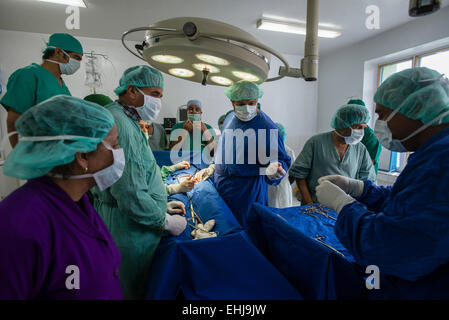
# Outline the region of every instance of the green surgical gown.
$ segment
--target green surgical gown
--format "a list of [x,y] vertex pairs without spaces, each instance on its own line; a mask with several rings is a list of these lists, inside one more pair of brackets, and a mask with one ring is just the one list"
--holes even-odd
[[62,79],[62,87],[54,75],[40,65],[34,63],[26,67],[16,70],[9,78],[7,85],[7,90],[0,102],[8,112],[9,108],[10,108],[20,114],[22,114],[35,105],[54,96],[62,94],[65,95],[72,95]]
[[372,161],[374,161],[374,168],[377,175],[378,172],[379,159],[382,149],[382,147],[374,133],[374,132],[371,128],[367,126],[364,130],[364,137],[362,141],[360,142],[365,146],[369,153]]
[[368,152],[362,142],[355,145],[349,145],[344,155],[342,161],[332,140],[332,132],[319,134],[314,136],[307,141],[301,153],[297,158],[289,171],[289,175],[299,179],[306,179],[313,201],[317,203],[316,192],[319,178],[328,175],[341,175],[355,179],[376,181],[376,176],[372,162]]
[[114,103],[105,107],[113,114],[119,133],[119,146],[124,149],[126,163],[122,177],[111,187],[102,192],[94,191],[94,206],[101,216],[112,235],[121,253],[122,259],[120,274],[120,279],[125,299],[144,299],[148,275],[154,253],[158,245],[165,226],[165,215],[167,208],[167,193],[161,177],[161,171],[157,164],[144,134],[137,123],[127,116],[120,105]]

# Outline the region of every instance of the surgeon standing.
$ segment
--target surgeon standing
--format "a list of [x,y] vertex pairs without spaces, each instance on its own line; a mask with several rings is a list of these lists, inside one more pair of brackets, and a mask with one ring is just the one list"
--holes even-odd
[[376,177],[372,161],[366,148],[361,142],[364,136],[364,129],[367,125],[370,119],[369,111],[366,107],[355,104],[341,106],[334,115],[331,121],[331,127],[335,130],[323,133],[314,136],[307,141],[303,149],[289,171],[289,175],[295,178],[301,195],[301,205],[310,205],[317,202],[316,189],[320,177],[331,175],[343,175],[352,178],[375,181]]
[[153,121],[157,118],[160,111],[164,85],[162,74],[157,70],[148,66],[135,66],[126,70],[120,80],[120,85],[114,90],[119,97],[116,102],[104,107],[112,113],[119,132],[119,143],[124,151],[126,162],[122,178],[110,188],[99,193],[94,189],[94,204],[111,233],[122,255],[122,265],[120,271],[120,279],[125,299],[144,299],[148,275],[155,250],[165,229],[172,235],[180,235],[186,227],[185,210],[183,203],[174,201],[167,204],[167,193],[161,177],[161,173],[145,136],[138,124],[140,120]]
[[335,228],[336,235],[361,266],[374,265],[379,267],[381,273],[391,276],[397,281],[396,288],[405,285],[409,287],[409,297],[414,289],[413,283],[421,279],[430,282],[434,287],[441,283],[445,289],[441,291],[428,289],[420,292],[421,298],[438,297],[448,297],[447,290],[448,277],[443,272],[446,282],[432,276],[440,268],[449,263],[449,214],[449,80],[436,71],[428,68],[416,68],[404,70],[391,76],[380,86],[375,95],[376,111],[379,117],[375,126],[375,134],[384,147],[394,152],[414,152],[393,186],[387,187],[376,186],[373,182],[366,180],[362,181],[340,176],[323,177],[317,189],[318,201],[339,213]]
[[[382,150],[382,146],[375,135],[373,130],[367,125],[364,129],[364,134],[363,138],[361,142],[367,149],[374,166],[375,173],[378,174],[379,158]],[[351,99],[347,104],[355,104],[363,106],[366,106],[365,102],[360,99]]]
[[170,137],[170,149],[174,149],[176,147],[177,150],[181,149],[181,145],[184,150],[188,150],[195,151],[202,150],[207,147],[212,157],[217,144],[217,138],[214,129],[202,120],[203,108],[202,103],[198,100],[189,100],[187,103],[187,121],[178,123],[173,126]]
[[[79,69],[83,54],[83,49],[81,43],[71,35],[63,33],[56,33],[50,36],[43,57],[43,63],[39,65],[35,63],[23,68],[16,70],[9,78],[7,85],[7,91],[0,101],[8,113],[7,118],[7,127],[8,133],[15,132],[15,121],[26,111],[35,105],[51,97],[62,94],[71,96],[70,92],[61,76],[63,74],[68,75],[72,75]],[[10,141],[13,148],[18,143],[17,136],[11,136]]]
[[224,125],[224,131],[220,139],[215,160],[215,184],[218,191],[240,223],[245,227],[248,213],[253,203],[257,202],[264,205],[268,205],[268,185],[278,185],[290,167],[291,161],[285,150],[283,140],[277,127],[267,115],[258,109],[258,101],[263,95],[263,91],[253,82],[241,80],[226,89],[225,93],[230,100],[234,109],[234,113],[227,116]]
[[16,122],[20,142],[9,155],[3,167],[5,175],[29,181],[0,202],[0,299],[77,300],[122,299],[122,291],[119,280],[120,252],[101,218],[88,201],[86,192],[95,186],[102,190],[107,189],[119,179],[125,166],[123,152],[118,143],[118,132],[111,113],[98,105],[69,96],[61,95],[49,99],[26,111]]

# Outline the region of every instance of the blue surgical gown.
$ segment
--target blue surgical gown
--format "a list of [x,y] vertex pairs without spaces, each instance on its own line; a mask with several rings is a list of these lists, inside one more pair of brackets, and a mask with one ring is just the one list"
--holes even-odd
[[393,186],[387,187],[376,186],[371,181],[365,181],[364,193],[355,202],[344,207],[339,215],[335,228],[336,234],[342,243],[362,266],[377,265],[381,273],[408,281],[415,281],[429,275],[440,267],[449,263],[449,127],[435,135],[410,156],[407,165]]
[[[277,127],[266,114],[260,111],[256,117],[248,122],[241,121],[232,113],[225,119],[215,158],[216,169],[214,179],[217,190],[241,224],[245,226],[248,213],[253,203],[257,202],[264,205],[268,205],[268,185],[278,185],[282,179],[274,180],[269,180],[266,175],[260,175],[261,168],[266,168],[270,162],[279,161],[286,172],[292,163],[285,150],[283,141]],[[249,133],[251,128],[255,134],[253,139],[245,138],[244,143],[238,144],[235,135],[240,128],[244,132]],[[270,139],[270,135],[277,131],[277,139]],[[231,163],[225,159],[232,159]],[[265,138],[262,136],[266,133]]]

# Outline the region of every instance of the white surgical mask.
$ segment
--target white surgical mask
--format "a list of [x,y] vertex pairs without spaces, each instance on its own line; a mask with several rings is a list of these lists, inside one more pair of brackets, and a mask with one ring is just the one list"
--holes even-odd
[[238,119],[245,122],[249,122],[257,116],[257,105],[245,105],[241,106],[235,106],[235,114]]
[[349,136],[344,136],[335,131],[336,134],[341,137],[344,138],[345,142],[348,144],[354,145],[362,141],[362,140],[364,136],[364,129],[356,129],[350,128],[351,130],[351,135]]
[[[113,149],[106,141],[101,141],[102,143],[107,149],[112,151],[114,160],[113,164],[95,173],[91,174],[87,174],[72,176],[68,179],[81,179],[86,178],[93,177],[99,190],[103,191],[111,186],[120,179],[123,173],[125,165],[125,159],[124,152],[122,148],[118,149]],[[57,177],[55,174],[51,176]]]
[[188,120],[190,120],[192,122],[197,121],[201,121],[201,114],[188,114],[187,117],[188,115]]
[[162,103],[160,98],[156,98],[146,94],[138,88],[137,89],[143,96],[144,94],[144,105],[141,107],[136,107],[135,109],[141,118],[145,121],[152,121],[156,120],[159,114],[161,107]]
[[48,59],[45,61],[47,61],[58,64],[60,68],[60,70],[62,74],[71,75],[75,73],[80,67],[80,61],[77,60],[70,57],[70,55],[68,53],[61,49],[63,53],[69,57],[69,62],[67,63],[63,63]]
[[408,140],[415,136],[443,118],[449,115],[449,111],[446,112],[440,115],[427,124],[423,126],[405,138],[400,140],[396,139],[393,139],[391,130],[389,129],[388,123],[398,112],[402,107],[402,105],[392,112],[386,120],[377,120],[375,124],[375,128],[374,133],[377,138],[382,145],[386,148],[391,151],[398,152],[408,152],[408,150],[404,147],[403,142]]

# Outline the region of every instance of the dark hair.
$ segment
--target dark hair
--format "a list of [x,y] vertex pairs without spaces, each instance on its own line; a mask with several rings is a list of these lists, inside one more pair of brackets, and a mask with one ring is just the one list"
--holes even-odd
[[47,49],[44,53],[42,57],[43,61],[44,60],[51,58],[54,55],[55,51],[55,49]]
[[[46,50],[43,55],[42,58],[43,60],[50,59],[55,53],[55,49],[46,49]],[[73,52],[74,51],[66,51],[67,54],[69,54]]]
[[[54,167],[50,172],[50,173],[63,176],[62,177],[62,179],[67,180],[73,175],[74,167],[75,169],[75,164],[76,160],[75,160],[70,163],[63,165]],[[95,154],[97,150],[97,149],[94,150],[90,152],[87,152],[87,154]]]

